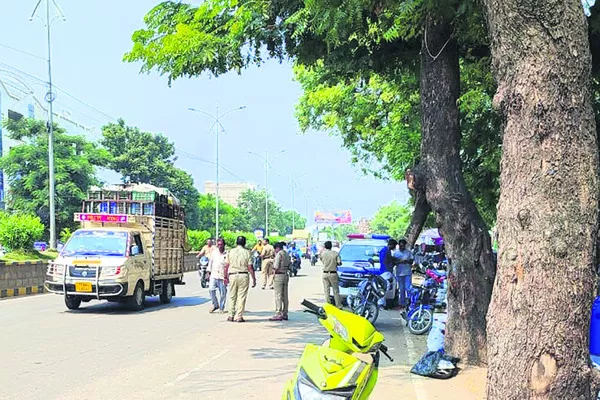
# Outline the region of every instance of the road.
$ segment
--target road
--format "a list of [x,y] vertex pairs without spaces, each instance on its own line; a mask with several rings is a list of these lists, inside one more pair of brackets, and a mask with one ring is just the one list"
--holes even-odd
[[[245,324],[226,322],[226,315],[208,313],[210,303],[208,291],[200,287],[196,273],[188,273],[185,278],[187,286],[177,286],[177,295],[171,304],[161,305],[157,298],[148,298],[146,309],[137,313],[128,311],[118,304],[99,302],[85,303],[79,311],[66,311],[61,296],[43,295],[0,301],[0,358],[4,364],[0,371],[0,399],[146,399],[150,398],[213,399],[280,399],[285,382],[291,377],[304,345],[308,342],[320,343],[326,338],[326,332],[310,314],[303,313],[299,302],[304,298],[320,302],[322,288],[319,277],[320,268],[304,264],[300,276],[290,279],[290,322],[269,322],[273,307],[273,291],[256,288],[250,290]],[[379,382],[372,399],[396,398],[400,387],[404,398],[428,400],[438,397],[427,396],[423,380],[408,373],[411,366],[425,349],[425,337],[412,336],[406,332],[396,311],[382,311],[376,327],[384,333],[394,364],[382,358]]]

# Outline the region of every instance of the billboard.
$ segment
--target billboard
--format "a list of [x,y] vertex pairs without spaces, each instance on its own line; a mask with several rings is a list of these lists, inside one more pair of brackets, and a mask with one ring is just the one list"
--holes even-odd
[[328,212],[318,211],[315,212],[315,222],[318,223],[345,224],[352,224],[352,216],[350,210],[341,210],[339,211]]

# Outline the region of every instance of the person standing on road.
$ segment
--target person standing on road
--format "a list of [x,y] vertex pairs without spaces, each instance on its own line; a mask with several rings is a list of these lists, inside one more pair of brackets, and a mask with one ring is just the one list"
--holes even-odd
[[390,239],[387,246],[382,248],[380,251],[379,256],[381,268],[381,272],[389,272],[394,274],[394,265],[397,263],[393,256],[394,251],[395,253],[398,242],[394,239]]
[[239,322],[245,322],[243,317],[249,286],[249,274],[252,278],[252,287],[256,287],[256,279],[254,270],[252,264],[250,253],[245,247],[247,239],[243,236],[238,236],[236,242],[236,247],[230,250],[226,256],[225,269],[225,275],[229,282],[229,292],[227,301],[228,303],[229,314],[228,321]]
[[273,281],[274,277],[273,268],[273,263],[275,256],[275,251],[268,238],[264,239],[264,245],[261,253],[261,257],[263,261],[263,264],[261,270],[262,290],[266,289],[267,285],[271,289],[273,289]]
[[412,252],[407,249],[406,250],[407,240],[401,237],[398,242],[398,250],[394,250],[393,257],[397,260],[396,271],[396,276],[399,287],[399,305],[403,307],[407,305],[406,303],[409,298],[409,293],[412,287],[412,267],[413,257]]
[[325,302],[329,304],[330,298],[330,288],[332,290],[336,307],[342,309],[342,304],[339,292],[339,278],[337,272],[338,267],[342,264],[340,256],[337,252],[332,251],[332,241],[326,241],[324,245],[325,249],[322,253],[320,257],[323,264],[323,274],[322,278],[325,298]]
[[289,299],[288,294],[289,276],[288,272],[291,262],[289,255],[284,251],[282,251],[283,247],[282,243],[277,243],[274,247],[276,254],[273,267],[274,271],[274,287],[275,309],[275,315],[268,320],[273,321],[277,321],[288,320],[288,313]]
[[[225,275],[225,265],[227,252],[225,249],[225,243],[223,238],[219,238],[217,241],[216,248],[212,250],[212,255],[208,267],[208,271],[210,272],[209,291],[210,292],[213,306],[211,307],[210,314],[220,309],[221,313],[225,311],[225,306],[227,291]],[[217,299],[217,290],[219,293],[219,299]]]
[[205,245],[197,255],[197,258],[204,256],[208,257],[210,259],[213,249],[213,243],[212,239],[208,239]]

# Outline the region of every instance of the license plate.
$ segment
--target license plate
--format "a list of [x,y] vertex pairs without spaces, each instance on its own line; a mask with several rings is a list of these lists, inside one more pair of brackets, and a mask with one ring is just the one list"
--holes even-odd
[[348,292],[350,295],[354,295],[358,294],[358,288],[350,288],[349,287]]
[[75,284],[75,288],[76,292],[85,292],[89,293],[92,292],[92,283],[90,282],[76,282]]

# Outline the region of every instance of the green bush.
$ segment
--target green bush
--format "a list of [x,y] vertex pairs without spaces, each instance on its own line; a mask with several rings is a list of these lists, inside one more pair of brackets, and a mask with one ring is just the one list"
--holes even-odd
[[66,244],[66,243],[70,238],[72,234],[72,232],[70,228],[68,227],[64,227],[60,234],[60,238],[59,239],[61,243]]
[[0,218],[0,243],[12,251],[19,250],[29,250],[33,248],[34,242],[41,239],[44,233],[44,226],[38,217],[25,214],[13,214]]
[[210,232],[206,231],[201,231],[189,230],[187,231],[188,239],[188,243],[193,251],[200,251],[207,241],[211,236]]

